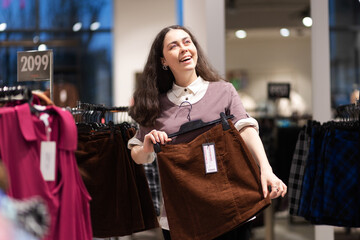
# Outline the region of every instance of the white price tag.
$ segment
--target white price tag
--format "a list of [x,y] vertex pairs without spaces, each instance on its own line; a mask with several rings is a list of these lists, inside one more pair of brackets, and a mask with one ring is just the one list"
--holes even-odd
[[40,163],[40,167],[43,177],[45,181],[55,181],[56,157],[56,142],[52,141],[44,141],[42,142],[41,143],[41,148]]
[[202,145],[203,149],[204,159],[205,163],[205,167],[206,173],[214,173],[218,171],[217,166],[216,154],[215,149],[215,144],[213,143],[207,143]]

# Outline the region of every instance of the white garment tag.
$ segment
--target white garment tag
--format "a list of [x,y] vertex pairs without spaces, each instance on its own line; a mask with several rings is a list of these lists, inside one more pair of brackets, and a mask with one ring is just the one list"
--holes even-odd
[[41,142],[41,148],[40,163],[40,167],[43,177],[45,181],[55,181],[55,171],[56,165],[55,167],[56,155],[56,142],[52,141],[45,141]]
[[38,105],[34,104],[33,107],[38,110],[40,111],[44,111],[46,108],[46,106]]
[[49,123],[49,116],[46,112],[45,114],[43,114],[39,117],[41,121],[42,120],[44,122],[46,135],[47,139],[47,141],[50,141],[50,135],[52,130],[51,129]]
[[215,144],[213,143],[204,143],[206,144],[202,144],[204,157],[206,174],[207,173],[214,173],[218,171],[217,166],[216,154],[215,149]]

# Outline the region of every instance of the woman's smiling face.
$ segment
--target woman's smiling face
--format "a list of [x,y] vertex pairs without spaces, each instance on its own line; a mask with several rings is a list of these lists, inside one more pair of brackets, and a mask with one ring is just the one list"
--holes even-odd
[[169,67],[174,74],[179,73],[183,71],[195,71],[196,66],[198,57],[196,48],[191,38],[188,33],[183,30],[179,29],[171,29],[166,35],[164,39],[163,48],[163,53],[162,64]]

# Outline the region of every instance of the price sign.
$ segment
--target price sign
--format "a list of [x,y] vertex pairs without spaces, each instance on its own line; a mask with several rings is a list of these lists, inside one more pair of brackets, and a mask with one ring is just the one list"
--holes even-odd
[[53,54],[52,50],[48,50],[44,51],[25,51],[17,53],[17,70],[18,82],[25,81],[41,81],[50,80],[52,72],[53,66]]
[[289,98],[290,92],[290,84],[288,83],[268,83],[268,97],[269,99],[284,98]]

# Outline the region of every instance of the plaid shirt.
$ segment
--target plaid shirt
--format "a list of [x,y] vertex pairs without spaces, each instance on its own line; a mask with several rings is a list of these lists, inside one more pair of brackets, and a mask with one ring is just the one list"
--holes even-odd
[[161,189],[159,180],[159,176],[157,163],[156,159],[151,163],[147,164],[143,164],[145,172],[149,186],[153,201],[155,210],[158,217],[160,214],[161,194]]
[[308,156],[309,151],[310,137],[307,133],[305,127],[299,132],[298,138],[293,156],[292,164],[291,165],[289,178],[288,185],[288,191],[289,211],[291,215],[297,215],[299,206],[302,185],[305,168],[306,163]]

